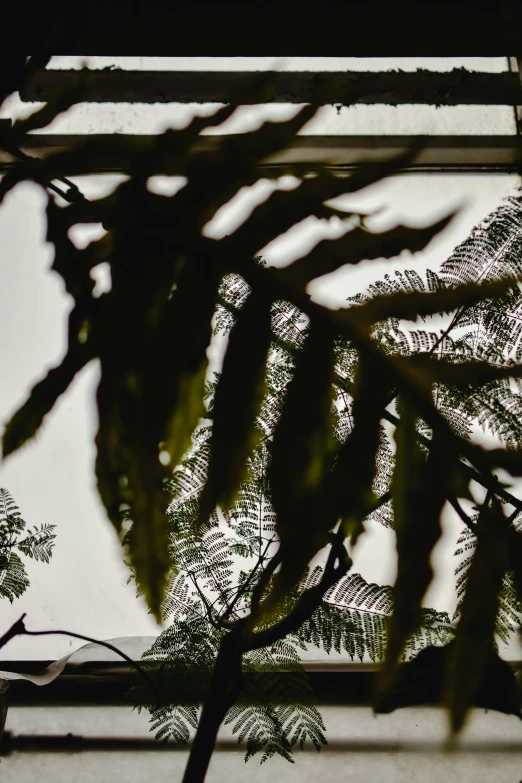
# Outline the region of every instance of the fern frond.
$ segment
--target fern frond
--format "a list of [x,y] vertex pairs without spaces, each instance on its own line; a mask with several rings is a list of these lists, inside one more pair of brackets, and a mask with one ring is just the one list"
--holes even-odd
[[522,235],[520,230],[522,223],[522,201],[520,197],[510,196],[504,200],[497,209],[478,223],[467,237],[441,266],[440,276],[451,285],[455,285],[478,280],[494,279],[502,276],[518,274],[522,269]]
[[16,553],[5,554],[0,552],[0,597],[6,598],[12,603],[14,599],[20,597],[29,586],[29,581],[23,563]]
[[155,732],[155,738],[165,743],[170,739],[182,745],[187,745],[191,737],[191,729],[196,729],[198,722],[198,708],[194,705],[177,705],[173,706],[151,707],[150,714],[151,731]]
[[0,597],[5,597],[11,602],[22,595],[30,584],[23,564],[20,558],[13,550],[17,548],[20,553],[38,561],[49,563],[52,556],[52,551],[56,535],[54,531],[56,526],[43,524],[29,532],[22,540],[20,536],[26,527],[26,523],[7,488],[0,488]]
[[[508,571],[503,575],[502,585],[499,596],[499,601],[495,629],[495,634],[498,639],[507,644],[521,626],[522,618],[522,606],[519,600],[515,586],[513,572]],[[468,571],[473,560],[476,546],[476,537],[471,529],[465,527],[458,539],[455,554],[459,559],[455,571],[457,578],[456,586],[457,596],[457,604],[453,619],[455,621],[459,618],[465,595],[467,582]],[[472,516],[472,521],[476,521],[478,514]]]
[[42,524],[40,528],[35,527],[32,533],[21,541],[18,541],[16,545],[19,551],[31,558],[42,562],[49,563],[52,556],[52,551],[54,547],[54,541],[56,537],[55,531],[56,527],[55,525]]
[[272,705],[255,704],[247,705],[238,704],[233,706],[228,712],[224,724],[232,724],[232,733],[238,735],[238,744],[246,742],[247,748],[245,758],[245,762],[258,753],[262,752],[261,763],[278,754],[291,763],[295,763],[291,755],[291,746],[285,735],[275,709]]
[[[388,620],[393,610],[393,591],[391,587],[369,583],[359,574],[352,573],[345,577],[325,595],[325,599],[318,609],[291,637],[303,646],[313,645],[329,653],[333,651],[339,653],[346,652],[351,659],[383,661],[387,639]],[[419,626],[408,640],[404,652],[404,658],[412,657],[419,649],[432,644],[446,644],[452,636],[453,631],[448,613],[426,608],[422,610],[422,619]]]
[[20,512],[14,501],[14,500],[9,492],[6,488],[0,488],[0,519],[11,517],[20,517]]
[[273,755],[279,755],[292,762],[291,750],[296,744],[301,748],[310,741],[318,751],[326,742],[324,722],[313,703],[313,693],[295,647],[286,640],[280,640],[269,647],[251,652],[244,656],[243,671],[248,674],[247,683],[241,697],[241,702],[230,709],[225,722],[232,724],[232,732],[238,734],[238,742],[247,742],[246,761],[257,753],[262,753],[261,763]]

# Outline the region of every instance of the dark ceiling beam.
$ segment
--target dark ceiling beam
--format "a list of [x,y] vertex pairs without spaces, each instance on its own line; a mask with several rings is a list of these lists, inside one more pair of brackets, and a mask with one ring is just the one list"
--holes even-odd
[[522,4],[517,0],[497,0],[493,3],[480,3],[470,0],[368,0],[329,0],[313,3],[294,0],[243,0],[239,2],[207,2],[180,0],[91,0],[81,4],[55,0],[38,4],[4,2],[1,13],[3,34],[2,47],[33,54],[48,51],[63,55],[152,56],[200,57],[205,56],[305,56],[350,56],[373,57],[408,56],[505,56],[522,52]]
[[[344,73],[338,97],[338,104],[424,104],[447,105],[471,104],[494,105],[516,105],[522,102],[522,89],[518,72],[488,73],[457,69],[447,72],[420,70],[413,72],[356,72]],[[90,70],[88,86],[83,100],[93,102],[185,103],[189,102],[202,103],[209,102],[228,103],[240,87],[244,90],[255,77],[253,72],[201,72],[195,71],[173,72],[111,70]],[[274,72],[275,90],[270,102],[302,103],[313,102],[316,89],[337,74],[326,72]],[[23,101],[47,101],[53,94],[66,90],[77,77],[78,71],[58,70],[40,70],[20,92]]]
[[[277,176],[287,173],[301,174],[325,164],[340,172],[351,169],[363,161],[377,162],[397,156],[420,142],[417,136],[311,136],[303,135],[295,138],[286,150],[266,158],[260,166],[260,174],[268,176]],[[428,136],[421,139],[422,146],[415,161],[405,170],[411,171],[458,172],[515,172],[522,168],[522,136]],[[74,135],[32,134],[24,140],[22,151],[33,157],[45,159],[49,155],[71,150],[87,142],[97,140],[103,143],[95,156],[91,147],[88,155],[83,153],[69,160],[67,173],[71,176],[93,171],[106,172],[127,171],[136,152],[146,155],[157,147],[158,137],[151,135],[108,134],[79,136]],[[224,138],[215,135],[200,135],[193,147],[193,152],[212,153]],[[157,173],[180,173],[176,156],[166,157],[162,159],[163,170]],[[7,170],[16,159],[0,149],[0,170]]]

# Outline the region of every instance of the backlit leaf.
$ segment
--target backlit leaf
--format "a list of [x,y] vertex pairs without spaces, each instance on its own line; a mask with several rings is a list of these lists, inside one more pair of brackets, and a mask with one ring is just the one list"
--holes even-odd
[[483,506],[476,525],[477,543],[474,556],[467,575],[466,593],[461,605],[461,612],[449,663],[446,685],[446,701],[450,711],[452,732],[458,732],[462,727],[473,695],[483,682],[489,657],[494,649],[494,636],[502,579],[509,563],[506,535],[506,522],[499,502],[495,500],[490,504]]
[[386,668],[388,673],[393,673],[395,665],[402,654],[407,639],[420,623],[422,601],[433,575],[430,558],[433,549],[441,534],[440,516],[446,499],[447,484],[452,472],[452,453],[447,437],[437,431],[433,434],[427,460],[417,440],[416,412],[407,398],[401,395],[399,402],[400,419],[395,434],[397,448],[392,487],[394,522],[397,537],[398,573],[394,589],[395,605],[390,624],[386,657]]
[[254,430],[254,423],[259,412],[265,391],[264,381],[266,360],[271,338],[271,326],[270,301],[253,292],[240,311],[231,332],[221,374],[214,397],[212,439],[207,481],[200,502],[202,518],[206,520],[217,504],[229,508],[235,497],[240,482],[245,476],[247,458],[260,434]]

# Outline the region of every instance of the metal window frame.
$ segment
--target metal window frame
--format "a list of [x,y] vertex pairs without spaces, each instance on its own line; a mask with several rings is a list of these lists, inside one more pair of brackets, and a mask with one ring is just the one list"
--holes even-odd
[[[415,145],[419,150],[415,160],[401,171],[424,173],[515,173],[522,170],[522,135],[441,136],[367,136],[303,135],[295,138],[285,150],[267,158],[259,167],[261,176],[276,177],[288,173],[302,175],[322,165],[340,174],[351,170],[362,162],[378,162],[400,155]],[[127,170],[131,154],[137,151],[145,154],[152,149],[157,137],[153,135],[111,134],[81,135],[31,134],[23,143],[21,150],[29,156],[41,159],[53,154],[67,151],[94,139],[103,140],[103,152],[96,158],[90,156],[89,165],[84,171],[80,164],[67,172],[71,176],[92,173],[92,165],[101,173],[113,173]],[[193,150],[210,153],[216,149],[223,137],[214,135],[199,136]],[[0,149],[0,171],[8,171],[17,160],[14,156]],[[163,169],[157,173],[174,175],[179,173],[173,158],[168,169]]]

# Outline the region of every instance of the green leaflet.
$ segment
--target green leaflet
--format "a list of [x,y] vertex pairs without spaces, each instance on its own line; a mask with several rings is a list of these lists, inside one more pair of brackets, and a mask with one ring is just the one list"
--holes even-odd
[[310,741],[317,750],[327,743],[324,735],[325,727],[321,716],[314,705],[314,696],[298,654],[294,647],[285,640],[281,640],[269,647],[249,653],[244,657],[243,671],[247,676],[244,687],[237,704],[229,710],[225,723],[231,723],[233,733],[238,735],[238,743],[246,741],[247,745],[246,761],[257,753],[262,753],[261,763],[276,754],[293,763],[291,755],[292,748],[296,745],[302,748]]
[[45,416],[50,412],[58,398],[65,392],[76,375],[90,359],[89,353],[81,344],[73,345],[59,366],[50,370],[44,378],[34,386],[28,398],[12,417],[10,421],[6,424],[2,438],[2,449],[4,458],[18,449],[37,434]]
[[450,312],[461,306],[468,306],[484,300],[501,296],[516,286],[517,277],[506,277],[499,280],[482,284],[474,282],[466,283],[454,288],[443,288],[427,292],[420,291],[387,293],[375,296],[357,307],[343,311],[338,315],[341,323],[343,320],[369,324],[389,318],[400,318],[414,321],[418,317],[437,313]]
[[326,239],[318,243],[311,252],[280,271],[277,275],[283,280],[298,288],[304,288],[309,281],[319,276],[329,273],[346,264],[354,265],[364,260],[380,258],[393,258],[406,249],[416,253],[425,248],[433,238],[446,228],[453,217],[452,215],[423,229],[408,228],[403,226],[378,234],[374,234],[359,227],[337,239]]
[[161,449],[160,458],[165,454],[165,460],[168,465],[174,466],[178,465],[182,457],[190,447],[192,435],[201,418],[204,414],[203,393],[208,363],[205,356],[199,368],[193,373],[184,373],[177,381],[177,403],[167,421],[165,431],[165,439],[159,445]]
[[[519,599],[516,584],[516,577],[514,571],[508,570],[504,575],[499,596],[499,606],[497,614],[495,630],[495,638],[501,640],[504,644],[508,644],[519,627],[522,615],[522,606]],[[453,619],[456,620],[460,616],[462,605],[466,592],[467,580],[469,568],[473,561],[477,540],[474,529],[465,527],[459,537],[454,555],[460,559],[455,569],[457,599],[457,604]],[[517,564],[522,562],[520,555],[519,533],[511,527],[508,531],[508,543],[510,555],[510,567],[517,568]],[[478,517],[476,513],[471,519],[475,526]]]
[[54,532],[55,525],[42,524],[39,528],[35,526],[33,530],[28,530],[29,535],[17,543],[17,547],[20,552],[30,558],[40,562],[49,563],[52,556],[52,551],[54,547],[54,540],[56,536]]
[[474,557],[467,574],[466,592],[460,607],[460,617],[448,666],[446,686],[446,700],[451,716],[451,728],[454,733],[461,730],[474,694],[480,686],[485,674],[489,659],[494,648],[494,636],[503,578],[509,563],[506,522],[499,502],[493,499],[490,506],[488,497],[480,513],[476,524],[477,542]]
[[323,524],[331,529],[341,517],[346,534],[350,535],[354,543],[363,531],[363,521],[375,500],[372,487],[376,469],[375,460],[379,449],[380,433],[380,423],[389,395],[389,382],[386,376],[371,358],[360,353],[354,383],[352,411],[353,426],[349,435],[339,452],[333,469],[326,481],[324,491],[321,499]]
[[265,392],[265,366],[271,339],[271,326],[270,301],[253,291],[240,311],[231,332],[220,378],[215,392],[212,411],[213,421],[207,481],[200,500],[200,513],[204,522],[218,504],[227,509],[231,506],[237,494],[238,487],[246,472],[248,456],[261,434],[254,427]]
[[272,499],[277,516],[277,529],[283,551],[292,542],[291,559],[283,562],[281,577],[288,579],[288,585],[293,585],[300,577],[311,556],[327,542],[327,531],[318,530],[316,517],[311,508],[316,509],[316,500],[322,489],[333,452],[334,444],[331,428],[331,413],[333,391],[334,334],[325,329],[319,322],[311,321],[302,353],[287,389],[283,411],[274,431],[270,477]]
[[[394,605],[392,588],[367,582],[359,573],[349,573],[327,592],[321,605],[314,613],[290,638],[295,638],[303,645],[312,644],[329,653],[334,650],[347,653],[352,660],[357,658],[362,662],[365,658],[377,662],[384,661],[390,618]],[[413,656],[418,650],[435,643],[445,643],[453,637],[449,616],[444,612],[437,612],[432,609],[423,609],[419,625],[406,641],[405,650],[407,657]]]
[[[518,610],[522,605],[522,535],[519,529],[512,523],[507,530],[507,537],[509,556],[509,570],[507,584],[503,584],[503,588],[509,590],[508,594],[511,599],[511,605],[514,601]],[[518,615],[518,623],[520,627],[520,612]],[[505,594],[504,589],[501,598]],[[506,582],[506,575],[504,579]]]
[[440,517],[446,498],[448,480],[451,476],[452,462],[451,448],[447,438],[437,431],[433,434],[427,461],[417,441],[416,413],[410,402],[401,395],[399,402],[400,419],[395,434],[397,446],[395,467],[392,484],[394,523],[397,536],[398,572],[395,588],[395,606],[390,625],[386,661],[387,672],[392,674],[397,661],[402,654],[406,640],[419,624],[421,617],[421,603],[432,578],[432,570],[429,558],[434,547],[441,534]]
[[[162,216],[156,216],[157,233],[150,243],[148,237],[155,224],[151,223],[146,229],[122,226],[115,233],[112,266],[112,287],[101,323],[109,323],[105,339],[99,343],[102,376],[98,396],[100,427],[97,437],[98,456],[96,466],[99,489],[111,519],[118,528],[121,523],[121,510],[124,503],[134,524],[128,538],[129,553],[138,584],[158,617],[169,565],[167,526],[165,515],[168,500],[163,484],[190,444],[190,438],[204,411],[203,401],[207,363],[206,350],[211,340],[211,325],[220,277],[220,269],[206,253],[204,242],[197,257],[190,260],[165,256],[176,249],[158,245]],[[149,243],[157,265],[155,289],[146,254]],[[119,197],[139,199],[140,182],[136,181]],[[133,309],[132,321],[125,317],[130,305]],[[170,295],[171,282],[175,280],[175,291]]]
[[465,361],[458,363],[449,361],[443,357],[437,358],[428,354],[409,357],[407,361],[419,372],[419,376],[425,379],[426,384],[437,383],[455,386],[462,388],[484,385],[496,381],[511,377],[518,378],[522,376],[522,365],[509,364],[505,366],[496,366],[484,361]]
[[[250,219],[237,229],[232,236],[227,238],[228,245],[234,252],[249,257],[276,237],[281,235],[310,215],[328,218],[336,214],[347,219],[351,214],[339,212],[325,205],[326,201],[345,194],[354,192],[394,173],[409,162],[415,155],[414,151],[409,151],[384,164],[363,164],[348,177],[340,178],[327,171],[322,171],[315,177],[302,180],[296,189],[290,192],[282,191],[274,191],[265,202],[255,208]],[[324,274],[328,269],[323,267],[325,260],[323,256],[318,274]],[[300,260],[293,263],[292,267],[301,264]],[[372,240],[368,240],[369,247]],[[331,268],[337,268],[338,264]]]

